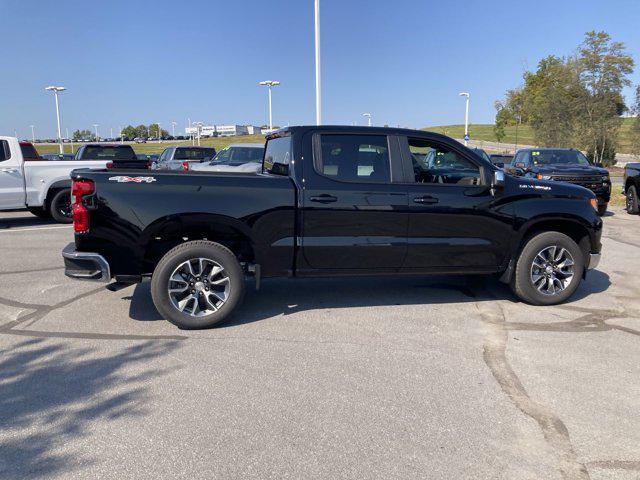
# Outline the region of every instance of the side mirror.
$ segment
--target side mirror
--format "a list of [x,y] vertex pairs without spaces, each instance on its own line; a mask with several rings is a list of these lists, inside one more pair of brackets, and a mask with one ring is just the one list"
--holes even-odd
[[496,170],[493,175],[492,184],[492,188],[497,189],[495,188],[500,188],[504,187],[505,179],[505,174],[503,170]]
[[604,168],[604,166],[601,162],[597,162],[596,164],[595,162],[595,166],[600,168]]

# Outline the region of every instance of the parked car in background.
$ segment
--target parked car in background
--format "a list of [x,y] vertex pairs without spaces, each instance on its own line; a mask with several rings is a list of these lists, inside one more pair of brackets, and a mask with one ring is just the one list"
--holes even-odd
[[639,199],[640,185],[640,163],[627,163],[624,170],[624,175],[623,179],[624,191],[626,199],[626,211],[630,214],[636,214],[640,213]]
[[514,154],[491,154],[490,159],[491,163],[500,168],[503,168],[511,163],[514,157]]
[[[508,175],[453,139],[431,132],[373,127],[312,126],[283,128],[268,136],[263,161],[264,174],[155,171],[138,176],[116,176],[113,171],[77,170],[73,173],[75,241],[62,250],[66,275],[77,279],[134,283],[151,276],[151,295],[159,314],[182,328],[208,328],[229,316],[241,302],[245,288],[245,276],[255,276],[258,288],[262,277],[288,277],[435,274],[499,274],[521,300],[537,305],[553,305],[565,301],[576,291],[587,272],[599,263],[603,220],[597,216],[595,195],[586,189],[562,182],[545,182]],[[412,167],[412,155],[419,151],[423,169],[417,172]]]
[[262,169],[262,162],[265,148],[264,144],[256,143],[241,143],[230,145],[219,151],[212,161],[208,162],[204,162],[191,166],[190,170],[197,171],[232,172],[260,172]]
[[147,158],[139,159],[130,145],[118,144],[94,144],[81,145],[76,153],[75,160],[97,160],[106,161],[106,168],[111,169],[115,168],[126,169],[149,169],[149,161]]
[[212,147],[188,146],[173,146],[165,149],[160,155],[157,161],[157,170],[183,170],[188,171],[196,164],[203,162],[209,162],[216,156],[216,150]]
[[585,155],[576,149],[542,148],[540,149],[522,149],[517,152],[511,164],[504,170],[509,174],[544,180],[570,183],[587,188],[595,194],[598,201],[598,213],[602,216],[606,212],[611,193],[611,182],[608,170],[599,164],[592,164]]
[[145,143],[147,142],[147,138],[143,137],[137,137],[135,138],[134,139],[135,143]]
[[70,161],[74,159],[75,155],[73,154],[60,154],[53,153],[49,154],[45,154],[41,155],[44,160],[53,161]]
[[26,208],[35,215],[42,218],[53,217],[56,221],[66,223],[71,222],[71,185],[70,172],[77,168],[88,168],[92,167],[103,168],[107,165],[107,160],[69,160],[68,157],[58,161],[43,161],[29,142],[19,142],[17,138],[13,137],[0,136],[0,210]]

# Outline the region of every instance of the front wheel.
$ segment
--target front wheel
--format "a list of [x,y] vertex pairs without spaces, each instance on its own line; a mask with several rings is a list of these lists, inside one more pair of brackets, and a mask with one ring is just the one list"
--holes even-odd
[[511,285],[514,292],[521,300],[534,305],[553,305],[561,303],[568,299],[578,287],[581,281],[584,269],[584,256],[577,244],[570,237],[558,232],[544,232],[530,238],[524,246],[517,260],[516,269]]
[[632,185],[627,189],[626,198],[626,209],[627,213],[632,214],[637,214],[640,212],[638,195],[636,187]]
[[154,304],[161,315],[179,328],[186,329],[208,328],[222,321],[230,315],[241,302],[244,292],[244,275],[241,267],[233,252],[221,245],[210,241],[199,240],[184,243],[172,249],[160,260],[153,273],[151,284],[151,291]]
[[597,212],[599,216],[604,216],[607,210],[607,208],[608,204],[599,204],[597,208]]
[[58,191],[53,197],[50,203],[49,211],[54,220],[60,223],[72,223],[71,193],[71,189],[66,188]]

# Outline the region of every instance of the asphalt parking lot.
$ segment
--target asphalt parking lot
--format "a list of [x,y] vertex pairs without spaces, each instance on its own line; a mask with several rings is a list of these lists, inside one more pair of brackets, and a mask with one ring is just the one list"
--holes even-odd
[[625,479],[640,479],[640,219],[618,209],[605,218],[603,260],[569,303],[556,307],[533,307],[518,303],[505,286],[486,278],[432,278],[265,281],[259,293],[251,285],[243,306],[230,322],[207,331],[181,331],[159,317],[151,302],[148,283],[112,291],[100,284],[75,282],[64,277],[60,251],[72,238],[72,227],[47,223],[23,212],[0,213],[0,479],[72,478],[238,478]]

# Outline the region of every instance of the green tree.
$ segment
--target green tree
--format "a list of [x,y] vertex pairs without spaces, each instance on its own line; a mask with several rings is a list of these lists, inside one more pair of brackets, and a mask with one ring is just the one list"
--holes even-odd
[[93,138],[93,134],[90,130],[86,129],[82,129],[84,130],[77,130],[73,132],[72,137],[74,141],[79,141]]
[[136,128],[130,125],[127,125],[122,131],[122,136],[127,138],[129,139],[133,139],[138,136]]
[[623,88],[630,85],[629,75],[633,72],[634,64],[633,58],[626,53],[624,43],[613,41],[608,33],[591,31],[585,35],[585,39],[579,48],[576,63],[580,79],[587,93],[578,100],[581,122],[577,127],[579,145],[585,149],[594,161],[610,165],[615,163],[615,149],[621,121],[620,115],[626,110],[622,93]]
[[635,99],[631,111],[636,116],[633,121],[631,128],[631,135],[632,141],[631,150],[634,155],[640,156],[640,85],[637,85],[635,93]]

